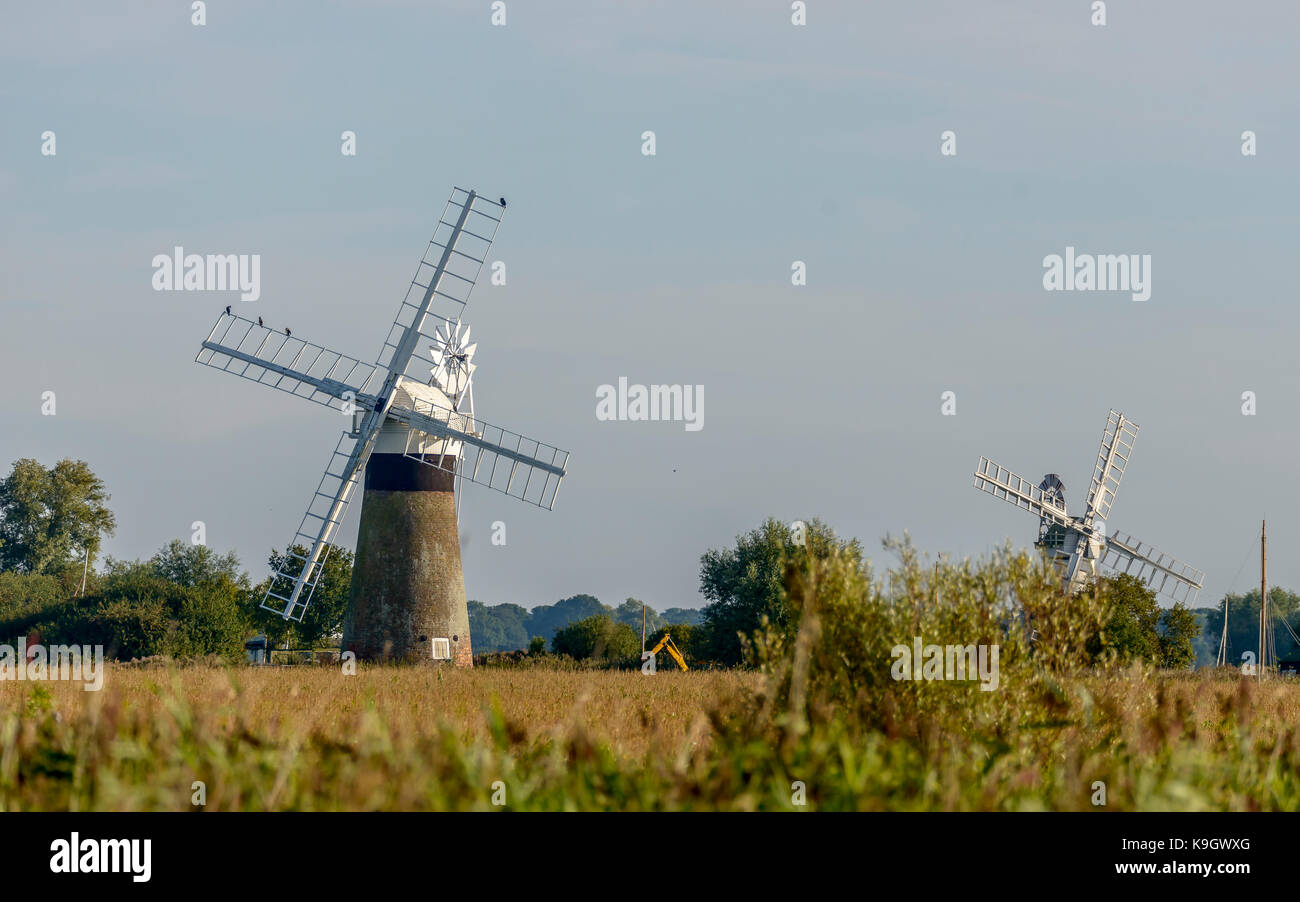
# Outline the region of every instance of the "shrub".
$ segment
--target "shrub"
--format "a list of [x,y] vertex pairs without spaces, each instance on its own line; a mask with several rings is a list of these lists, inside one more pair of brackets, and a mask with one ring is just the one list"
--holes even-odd
[[609,663],[625,663],[639,659],[640,635],[626,624],[614,622],[609,616],[602,614],[586,618],[557,630],[551,643],[556,655],[567,655],[577,660],[591,660]]

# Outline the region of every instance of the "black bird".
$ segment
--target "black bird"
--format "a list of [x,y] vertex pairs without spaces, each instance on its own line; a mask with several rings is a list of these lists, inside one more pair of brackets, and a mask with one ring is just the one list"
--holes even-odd
[[284,332],[285,330],[286,337],[291,336],[291,332],[289,328],[285,326]]
[[227,315],[231,315],[231,306],[227,305],[225,309],[226,316]]
[[261,317],[259,315],[258,319],[258,323],[259,327],[263,326],[263,321]]
[[502,196],[499,200],[500,205],[504,208],[506,207],[506,199]]

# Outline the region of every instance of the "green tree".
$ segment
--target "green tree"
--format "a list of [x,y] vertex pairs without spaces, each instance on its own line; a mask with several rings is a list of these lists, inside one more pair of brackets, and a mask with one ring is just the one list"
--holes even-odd
[[[1228,611],[1228,661],[1230,665],[1241,665],[1244,651],[1257,652],[1260,614],[1259,588],[1255,588],[1244,594],[1227,594],[1216,608],[1207,612],[1204,620],[1203,635],[1216,656],[1222,636],[1225,604]],[[1276,648],[1280,660],[1300,658],[1300,647],[1291,636],[1291,631],[1300,634],[1300,596],[1283,588],[1269,588],[1268,593],[1270,617],[1275,621],[1281,620],[1290,626],[1291,630],[1278,626],[1275,631]]]
[[553,605],[541,605],[534,607],[525,625],[526,630],[530,635],[553,636],[556,630],[567,626],[581,619],[603,614],[609,616],[612,610],[601,603],[595,596],[580,594],[562,600]]
[[[639,634],[642,622],[642,602],[634,598],[628,598],[625,602],[614,609],[612,618],[615,622],[624,623],[636,630]],[[648,633],[666,625],[667,621],[650,606],[645,605],[645,624]]]
[[639,657],[640,634],[625,623],[615,623],[607,614],[600,614],[574,622],[556,631],[552,644],[556,653],[569,656],[579,660],[593,660],[607,662],[629,661]]
[[107,597],[97,607],[91,621],[100,636],[110,658],[128,660],[170,654],[173,648],[175,622],[168,616],[166,599],[153,595],[132,597]]
[[0,643],[10,643],[15,638],[28,635],[34,628],[38,630],[56,616],[67,603],[71,595],[57,578],[43,574],[0,572]]
[[856,539],[840,540],[829,526],[819,520],[793,527],[770,517],[761,527],[738,537],[735,549],[708,550],[701,558],[701,592],[711,603],[705,607],[702,618],[708,633],[708,658],[728,666],[741,663],[743,655],[741,636],[750,636],[760,628],[764,618],[777,629],[788,629],[790,609],[784,586],[785,563],[793,554],[807,554],[823,560],[836,551],[842,551],[860,563],[862,559],[861,545]]
[[471,600],[468,604],[470,630],[473,647],[477,653],[485,653],[517,650],[528,646],[530,635],[524,624],[528,620],[529,612],[521,606],[514,604],[486,605],[480,602]]
[[1160,631],[1158,643],[1160,666],[1170,669],[1186,669],[1192,665],[1196,658],[1194,643],[1201,630],[1201,626],[1196,617],[1181,601],[1172,607],[1163,611],[1160,618]]
[[[308,646],[341,637],[343,621],[347,610],[354,556],[347,548],[330,546],[319,573],[317,582],[301,622],[286,620],[277,613],[260,607],[271,579],[263,581],[252,590],[253,611],[251,619],[256,628],[264,632],[272,643]],[[293,581],[302,570],[302,561],[309,553],[309,549],[296,545],[291,548],[293,556],[273,549],[268,560],[272,572],[285,575],[275,577],[277,594],[287,597],[292,589]]]
[[1161,613],[1155,592],[1143,582],[1128,573],[1100,578],[1096,584],[1096,592],[1106,606],[1108,617],[1100,633],[1089,641],[1088,650],[1095,662],[1112,661],[1122,664],[1138,660],[1158,663],[1162,660],[1158,629]]
[[217,583],[224,579],[236,584],[247,583],[247,574],[242,572],[238,558],[233,551],[220,556],[205,545],[194,545],[174,539],[151,557],[150,564],[156,573],[163,578],[186,587],[192,587],[207,583]]
[[19,459],[14,465],[9,475],[0,482],[0,569],[31,573],[56,573],[74,563],[91,564],[99,550],[102,536],[113,534],[116,522],[106,503],[109,498],[103,482],[96,477],[85,462],[66,459],[47,469],[34,459]]
[[[159,555],[148,562],[112,562],[97,594],[68,605],[54,624],[59,641],[84,641],[88,634],[115,658],[128,659],[153,656],[190,657],[217,655],[233,662],[243,658],[243,643],[250,629],[247,604],[248,592],[247,581],[231,579],[228,572],[212,572],[188,585],[167,577],[168,566],[158,567]],[[159,553],[164,559],[172,544]]]
[[702,611],[694,608],[688,608],[672,607],[662,612],[662,619],[669,624],[683,624],[695,626],[703,623]]

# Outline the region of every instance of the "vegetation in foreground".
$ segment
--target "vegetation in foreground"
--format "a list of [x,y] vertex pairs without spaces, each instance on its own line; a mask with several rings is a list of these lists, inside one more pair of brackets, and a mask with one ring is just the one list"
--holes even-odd
[[[208,810],[756,810],[880,810],[1096,810],[1102,783],[1106,809],[1294,809],[1300,802],[1300,743],[1293,725],[1300,710],[1300,685],[1289,681],[1256,686],[1235,673],[1156,672],[1141,662],[1123,666],[1105,640],[1112,607],[1100,592],[1063,603],[1052,574],[1027,556],[1005,553],[981,564],[927,564],[903,544],[892,595],[859,558],[843,549],[784,558],[786,618],[742,643],[754,670],[638,672],[374,667],[346,677],[338,667],[112,666],[102,692],[83,692],[77,683],[0,685],[0,806],[6,810],[191,809],[201,781]],[[890,649],[919,635],[926,644],[999,644],[999,689],[983,692],[978,681],[895,680]],[[1032,644],[1019,624],[1027,616],[1040,633]],[[1088,649],[1101,643],[1100,664]]]
[[[79,682],[0,682],[0,807],[5,810],[96,809],[471,809],[718,810],[1079,809],[1185,809],[1284,809],[1300,806],[1300,748],[1295,727],[1300,684],[1274,681],[1258,687],[1237,672],[1187,671],[1211,623],[1178,606],[1162,612],[1147,588],[1123,576],[1066,599],[1044,562],[1006,550],[982,562],[923,561],[908,543],[885,543],[899,565],[878,575],[855,540],[842,540],[819,521],[787,525],[774,520],[701,558],[701,591],[709,602],[698,625],[670,627],[696,670],[640,673],[633,601],[613,610],[584,595],[516,617],[525,633],[540,617],[555,619],[552,639],[530,638],[528,652],[502,652],[501,666],[462,672],[441,668],[246,667],[233,664],[251,627],[249,597],[260,597],[232,556],[174,541],[147,562],[110,562],[102,575],[91,568],[101,534],[114,526],[102,486],[82,463],[20,461],[0,491],[0,636],[34,633],[48,642],[102,642],[118,657],[160,656],[161,665],[111,665],[103,692],[83,692]],[[917,645],[998,648],[997,683],[900,667],[898,652]],[[307,631],[332,636],[347,591],[348,559],[333,555]],[[1251,600],[1231,596],[1232,639]]]

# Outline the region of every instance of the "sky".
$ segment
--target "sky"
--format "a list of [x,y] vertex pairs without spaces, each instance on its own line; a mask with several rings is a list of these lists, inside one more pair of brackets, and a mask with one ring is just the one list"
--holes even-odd
[[[342,426],[334,412],[193,363],[200,343],[225,305],[345,354],[373,361],[453,185],[509,200],[490,258],[506,264],[506,285],[479,281],[465,315],[478,342],[475,409],[486,420],[572,452],[553,512],[471,485],[461,499],[463,562],[469,598],[531,607],[586,592],[613,606],[633,596],[657,608],[699,606],[699,556],[774,516],[786,521],[819,517],[888,564],[880,539],[906,531],[925,553],[973,557],[1036,538],[1036,519],[972,488],[981,454],[1033,481],[1059,472],[1072,510],[1081,509],[1108,409],[1119,409],[1142,427],[1108,524],[1207,572],[1200,606],[1258,584],[1256,536],[1268,516],[1271,582],[1294,588],[1300,396],[1293,357],[1300,312],[1291,294],[1300,142],[1299,6],[1286,2],[1111,2],[1099,27],[1086,0],[858,3],[812,0],[800,27],[786,2],[506,2],[506,25],[493,25],[491,2],[210,2],[199,27],[187,2],[52,2],[8,9],[0,45],[0,460],[83,458],[107,484],[118,525],[104,552],[119,558],[146,557],[202,520],[209,546],[236,551],[256,580],[293,534]],[[1151,298],[1135,303],[1127,292],[1045,291],[1043,259],[1070,246],[1081,253],[1151,255]],[[262,295],[152,290],[153,258],[179,245],[191,254],[260,254]],[[703,425],[597,419],[597,389],[623,377],[631,383],[703,387]],[[353,543],[359,508],[353,504],[341,540]],[[356,155],[341,153],[343,131],[356,133]],[[1256,133],[1256,154],[1243,155],[1243,131]],[[806,265],[806,285],[791,284],[795,260]],[[506,524],[506,545],[490,542],[495,521]],[[942,414],[942,393],[954,392],[956,415]]]

